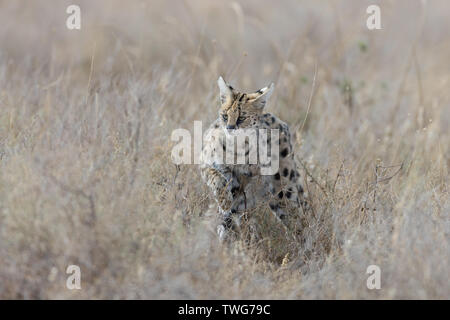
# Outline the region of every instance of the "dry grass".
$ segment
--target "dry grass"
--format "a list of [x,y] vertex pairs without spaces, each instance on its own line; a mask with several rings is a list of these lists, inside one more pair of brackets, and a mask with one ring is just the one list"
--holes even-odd
[[[449,273],[450,198],[449,193],[450,139],[449,1],[380,1],[383,30],[370,32],[365,26],[367,1],[251,1],[231,3],[215,1],[110,1],[78,1],[82,11],[82,30],[70,31],[65,28],[66,10],[71,1],[0,1],[0,63],[0,298],[61,298],[269,298],[286,299],[309,298],[382,298],[450,298]],[[215,81],[220,74],[241,89],[255,90],[274,80],[277,86],[268,108],[298,130],[296,136],[296,157],[312,201],[313,211],[302,218],[303,232],[301,240],[282,230],[264,210],[257,210],[240,239],[230,246],[220,246],[214,233],[214,217],[208,209],[211,200],[195,165],[174,166],[170,159],[170,134],[174,128],[193,129],[193,120],[203,120],[206,127],[217,115],[218,91]],[[65,270],[70,263],[82,267],[82,290],[67,290]],[[366,268],[373,263],[381,266],[382,290],[366,289]],[[312,96],[312,81],[318,67]]]

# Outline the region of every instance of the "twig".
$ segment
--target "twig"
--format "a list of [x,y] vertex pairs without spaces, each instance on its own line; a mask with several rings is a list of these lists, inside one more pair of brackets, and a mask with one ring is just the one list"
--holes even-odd
[[[315,89],[316,78],[317,74],[317,60],[315,64],[315,68],[312,86],[308,102],[307,111],[301,127],[299,131],[299,133],[301,133],[303,129],[307,119],[310,109]],[[298,129],[298,125],[297,125],[294,131],[296,133]]]
[[57,179],[52,174],[48,173],[44,173],[44,175],[48,177],[51,181],[61,188],[63,191],[71,193],[82,197],[88,200],[89,204],[90,214],[90,220],[89,222],[92,226],[95,225],[97,219],[95,203],[94,198],[92,194],[88,194],[81,189],[71,187],[65,184]]
[[397,171],[389,177],[383,178],[382,179],[377,181],[378,183],[388,181],[398,174],[402,169],[403,167],[403,161],[400,165],[390,166],[385,167],[381,166],[376,166],[379,168],[384,168],[382,169],[389,168],[399,167]]
[[133,141],[134,149],[134,153],[132,167],[131,171],[130,190],[131,192],[132,187],[133,187],[136,175],[136,172],[137,166],[139,159],[139,140],[140,132],[141,122],[139,119],[138,122],[134,138],[134,143]]
[[94,46],[92,55],[91,59],[90,70],[87,87],[86,91],[86,104],[87,104],[89,96],[90,84],[91,84],[92,76],[93,72],[94,62],[96,47],[96,42],[94,42]]
[[333,192],[335,192],[336,185],[338,180],[340,176],[341,171],[343,167],[345,161],[342,161],[341,165],[337,174],[333,187]]
[[[378,183],[388,181],[397,175],[403,168],[404,163],[402,161],[402,163],[398,165],[386,166],[376,165],[375,168],[375,178],[376,178],[374,183],[372,183],[372,185],[376,185]],[[398,169],[395,173],[388,177],[384,177],[380,179],[378,178],[380,177],[378,174],[378,169],[384,169],[395,168],[398,167]]]
[[307,175],[311,178],[314,183],[318,185],[320,189],[324,194],[328,196],[327,190],[323,188],[319,183],[313,176],[309,171],[305,165],[302,160],[299,159],[300,164],[301,164],[305,171]]

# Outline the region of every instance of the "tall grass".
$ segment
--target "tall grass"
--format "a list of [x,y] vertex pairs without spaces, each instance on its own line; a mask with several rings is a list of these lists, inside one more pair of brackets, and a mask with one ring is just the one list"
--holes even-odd
[[[305,298],[448,299],[450,208],[449,186],[450,142],[449,4],[445,1],[380,1],[383,30],[370,31],[365,27],[367,1],[252,1],[231,2],[195,1],[80,1],[82,28],[72,32],[65,27],[67,1],[0,1],[0,62],[0,297],[29,299],[86,298],[172,298],[203,299],[265,298],[290,299]],[[174,166],[170,158],[172,130],[179,128],[193,129],[193,120],[202,120],[204,128],[217,117],[218,91],[215,80],[221,75],[239,89],[253,91],[275,80],[276,88],[267,108],[296,129],[296,159],[312,204],[312,211],[302,217],[302,235],[284,231],[264,208],[250,214],[240,237],[230,245],[221,245],[214,232],[215,212],[212,201],[195,165]],[[81,267],[81,290],[67,290],[65,268],[73,263]],[[381,268],[381,290],[368,290],[366,268],[373,263]]]

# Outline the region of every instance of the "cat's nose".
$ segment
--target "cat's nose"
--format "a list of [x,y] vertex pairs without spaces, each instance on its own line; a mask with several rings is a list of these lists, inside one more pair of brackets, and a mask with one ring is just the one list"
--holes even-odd
[[227,125],[227,127],[225,128],[232,130],[230,129],[235,129],[236,126],[234,125]]

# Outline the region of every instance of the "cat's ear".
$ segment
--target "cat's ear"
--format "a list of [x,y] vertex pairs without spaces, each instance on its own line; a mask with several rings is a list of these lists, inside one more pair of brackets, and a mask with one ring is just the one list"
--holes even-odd
[[246,95],[250,98],[250,103],[255,107],[259,109],[263,109],[266,105],[266,103],[270,97],[273,91],[274,87],[274,83],[271,83],[270,85],[259,90],[254,93]]
[[223,78],[220,76],[217,81],[220,91],[220,100],[222,104],[232,99],[233,95],[233,88],[225,82]]

